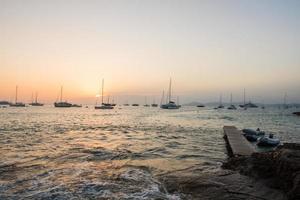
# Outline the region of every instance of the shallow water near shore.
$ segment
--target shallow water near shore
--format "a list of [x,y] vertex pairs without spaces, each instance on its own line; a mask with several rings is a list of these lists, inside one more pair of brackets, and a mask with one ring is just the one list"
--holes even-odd
[[10,108],[0,109],[0,199],[83,199],[104,198],[127,199],[182,199],[182,194],[174,192],[170,195],[157,177],[162,177],[166,174],[179,172],[187,170],[192,173],[206,173],[219,171],[222,163],[227,157],[222,127],[226,125],[234,125],[240,128],[260,128],[268,133],[272,133],[284,142],[300,142],[300,118],[291,114],[295,109],[280,109],[272,107],[264,109],[232,110],[215,110],[211,108],[182,107],[178,110],[162,110],[158,108],[140,107],[117,107],[113,110],[96,110],[92,108],[55,108],[46,106],[44,107]]

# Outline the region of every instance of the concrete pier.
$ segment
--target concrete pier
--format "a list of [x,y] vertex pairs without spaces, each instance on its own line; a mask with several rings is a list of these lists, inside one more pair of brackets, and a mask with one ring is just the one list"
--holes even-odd
[[225,126],[223,127],[224,133],[224,137],[227,143],[228,147],[229,154],[234,157],[237,156],[249,156],[253,153],[255,152],[255,148],[250,144],[242,134],[242,131],[238,130],[235,126]]

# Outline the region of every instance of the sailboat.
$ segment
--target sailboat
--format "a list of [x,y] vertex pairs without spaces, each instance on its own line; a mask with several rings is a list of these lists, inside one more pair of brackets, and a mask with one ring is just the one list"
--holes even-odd
[[128,100],[126,100],[126,102],[122,105],[125,106],[129,106]]
[[230,100],[230,106],[226,109],[232,110],[236,110],[237,109],[235,105],[232,104],[232,95],[231,93]]
[[151,107],[158,107],[158,104],[155,103],[155,96],[153,99],[153,104],[152,102]]
[[240,107],[245,109],[246,110],[248,108],[258,108],[258,106],[253,103],[249,100],[249,103],[246,103],[246,92],[244,88],[244,104],[243,105],[239,105]]
[[222,94],[220,94],[220,97],[219,106],[215,107],[215,109],[223,109],[224,107],[224,105],[222,103]]
[[246,110],[247,109],[246,104],[245,100],[246,102],[246,91],[244,87],[244,100],[243,104],[239,105],[240,107],[245,109]]
[[114,96],[112,99],[112,104],[110,105],[115,106],[116,106],[116,103],[114,103]]
[[163,109],[178,109],[181,107],[179,106],[175,103],[175,102],[171,100],[171,85],[172,81],[170,77],[169,88],[169,89],[168,93],[169,91],[168,102],[167,100],[166,104],[162,104],[160,107]]
[[55,107],[64,108],[72,107],[72,104],[67,102],[68,101],[64,101],[62,100],[63,94],[63,88],[61,85],[60,97],[60,101],[59,102],[55,102],[54,105]]
[[287,93],[285,93],[284,96],[284,103],[283,107],[284,109],[288,109],[289,107],[287,104]]
[[10,106],[13,107],[25,107],[25,104],[21,102],[18,102],[18,86],[16,86],[16,92],[15,99],[15,103],[11,103]]
[[99,105],[98,106],[96,101],[95,109],[112,109],[115,107],[113,106],[110,104],[109,105],[109,100],[108,98],[108,103],[104,103],[103,99],[104,97],[104,79],[102,79],[102,85],[101,104]]
[[145,102],[144,107],[149,107],[151,105],[147,104],[147,97],[145,97]]
[[36,91],[35,96],[35,101],[34,103],[32,99],[32,103],[31,103],[28,105],[35,106],[43,106],[44,104],[38,102],[37,99],[38,95]]

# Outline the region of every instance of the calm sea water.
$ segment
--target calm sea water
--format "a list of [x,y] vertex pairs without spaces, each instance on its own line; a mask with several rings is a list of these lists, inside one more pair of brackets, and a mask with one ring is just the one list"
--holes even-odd
[[91,108],[55,108],[47,106],[44,107],[9,108],[0,109],[0,199],[92,199],[96,198],[129,199],[181,199],[181,193],[169,194],[164,190],[164,186],[158,181],[157,177],[169,173],[188,169],[197,173],[219,170],[221,163],[227,158],[222,128],[225,125],[234,125],[240,128],[260,128],[279,137],[284,142],[300,142],[300,118],[292,115],[293,109],[281,109],[275,108],[240,110],[235,111],[227,110],[215,110],[210,108],[183,107],[178,110],[162,110],[158,108],[130,107],[117,107],[113,110],[95,110]]

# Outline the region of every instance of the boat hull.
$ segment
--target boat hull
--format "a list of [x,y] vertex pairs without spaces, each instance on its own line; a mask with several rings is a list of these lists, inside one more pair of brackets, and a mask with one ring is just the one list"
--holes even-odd
[[112,106],[95,106],[95,109],[114,109],[114,107]]
[[10,104],[10,107],[25,107],[25,104],[23,103],[16,103],[14,104]]
[[55,102],[54,105],[55,107],[62,108],[67,108],[72,107],[72,104],[71,103],[63,102]]
[[28,105],[35,106],[44,106],[44,104],[40,103],[32,103]]

